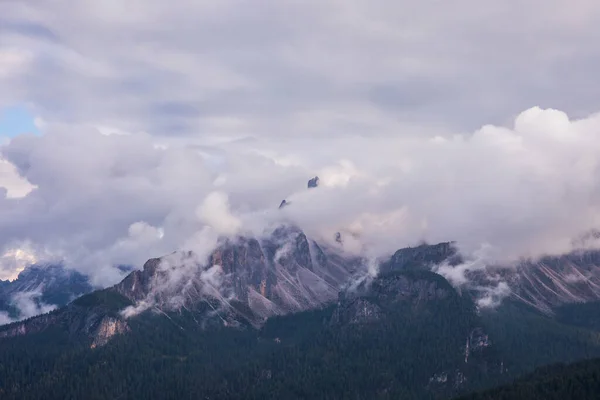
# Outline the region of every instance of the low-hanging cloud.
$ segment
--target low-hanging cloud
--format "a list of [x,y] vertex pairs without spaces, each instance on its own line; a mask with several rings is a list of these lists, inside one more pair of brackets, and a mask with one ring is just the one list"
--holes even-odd
[[521,257],[534,257],[544,254],[559,254],[573,250],[575,238],[597,227],[599,215],[598,157],[600,118],[597,114],[581,120],[570,121],[565,113],[534,107],[520,114],[511,128],[486,125],[472,134],[414,139],[347,139],[346,145],[336,142],[336,151],[353,160],[358,171],[342,188],[338,185],[325,186],[322,190],[301,192],[290,198],[295,207],[287,207],[283,210],[298,222],[321,227],[329,226],[331,230],[347,227],[363,237],[364,241],[389,252],[396,246],[422,240],[433,242],[455,240],[465,254],[472,254],[485,246],[488,260],[509,261]]
[[16,317],[11,317],[8,312],[0,311],[0,325],[8,324],[13,322],[22,320],[41,314],[47,313],[57,308],[56,305],[44,303],[41,299],[43,292],[38,288],[33,290],[18,292],[15,293],[10,297],[9,302],[10,306],[14,308],[16,312]]
[[[320,140],[318,152],[310,140],[256,140],[242,144],[236,141],[201,147],[164,143],[159,146],[151,136],[141,133],[107,135],[94,130],[53,127],[42,136],[18,136],[0,149],[2,156],[35,188],[23,197],[0,199],[0,247],[7,276],[18,267],[10,256],[20,254],[20,260],[58,260],[91,276],[99,287],[118,281],[123,275],[114,265],[126,264],[140,267],[146,259],[180,250],[192,250],[205,260],[221,236],[258,235],[283,222],[297,224],[313,237],[334,244],[336,232],[341,232],[345,250],[365,255],[370,259],[391,253],[398,248],[422,242],[456,241],[463,255],[484,264],[510,263],[521,258],[564,253],[582,246],[576,239],[600,226],[600,172],[598,162],[600,119],[598,115],[571,121],[564,112],[534,107],[521,113],[510,128],[487,125],[471,134],[388,138],[353,136]],[[319,188],[307,190],[306,181],[315,174],[321,176]],[[460,279],[461,268],[446,273],[451,280]],[[280,209],[276,206],[285,198],[291,205]]]

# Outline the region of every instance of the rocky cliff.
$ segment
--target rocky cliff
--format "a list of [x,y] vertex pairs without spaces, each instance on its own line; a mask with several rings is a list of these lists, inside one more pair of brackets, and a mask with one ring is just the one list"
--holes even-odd
[[113,289],[133,302],[149,304],[162,310],[175,310],[209,300],[217,305],[213,311],[218,316],[237,314],[239,318],[255,325],[269,317],[319,307],[336,299],[340,289],[354,274],[358,273],[363,264],[362,259],[342,256],[337,250],[325,247],[308,238],[302,231],[293,227],[280,227],[266,238],[251,238],[241,237],[231,240],[225,240],[210,256],[206,262],[196,259],[192,253],[149,260],[142,271],[134,271]]

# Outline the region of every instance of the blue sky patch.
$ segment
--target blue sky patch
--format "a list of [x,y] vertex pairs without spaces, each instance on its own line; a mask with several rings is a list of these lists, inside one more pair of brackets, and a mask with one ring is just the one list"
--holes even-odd
[[35,125],[34,121],[35,117],[25,106],[12,106],[6,108],[0,109],[0,137],[7,137],[11,138],[24,133],[29,133],[40,134],[39,130]]

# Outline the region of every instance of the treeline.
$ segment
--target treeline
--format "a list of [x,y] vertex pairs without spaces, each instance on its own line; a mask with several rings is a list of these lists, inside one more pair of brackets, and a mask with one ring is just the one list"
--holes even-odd
[[478,319],[471,308],[465,308],[446,298],[416,308],[411,305],[400,306],[376,324],[339,326],[331,323],[332,308],[272,319],[259,331],[250,328],[200,331],[194,314],[171,315],[172,320],[159,315],[151,315],[132,321],[132,333],[115,338],[103,348],[90,350],[84,342],[73,346],[66,332],[47,332],[0,342],[0,398],[25,400],[44,399],[296,399],[370,399],[374,398],[407,399],[447,398],[456,392],[452,384],[430,387],[431,371],[453,371],[464,362],[465,339]]
[[[378,322],[357,325],[332,323],[334,307],[270,319],[260,331],[250,327],[201,330],[198,313],[185,312],[166,316],[149,314],[130,321],[131,333],[113,338],[105,347],[90,349],[90,340],[57,328],[0,342],[0,400],[103,399],[326,399],[445,399],[506,382],[543,364],[560,361],[570,361],[600,355],[600,342],[596,331],[572,326],[509,303],[494,311],[478,315],[469,300],[452,293],[449,297],[416,303],[387,303],[383,297],[378,305],[386,312]],[[558,372],[553,377],[557,384],[580,389],[568,391],[584,397],[592,388],[599,369],[592,365],[561,382]],[[466,363],[465,341],[475,328],[481,328],[489,337],[491,346],[472,346]],[[78,307],[102,307],[117,300],[91,296],[77,302]],[[525,395],[537,393],[537,386],[518,383],[514,388]],[[543,385],[546,378],[539,378],[539,384]],[[594,313],[589,306],[584,312]],[[470,397],[476,399],[497,397]],[[576,385],[583,378],[583,385]]]

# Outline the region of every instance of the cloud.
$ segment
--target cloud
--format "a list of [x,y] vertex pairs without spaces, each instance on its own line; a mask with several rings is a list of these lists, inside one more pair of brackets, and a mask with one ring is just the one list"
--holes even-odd
[[20,177],[12,164],[0,158],[0,198],[16,198],[23,197],[35,187]]
[[11,304],[17,308],[19,312],[19,319],[25,319],[40,314],[49,312],[55,309],[56,305],[49,305],[42,302],[39,299],[42,295],[41,291],[30,291],[28,292],[18,292],[13,295]]
[[6,312],[0,311],[0,325],[8,324],[14,322],[26,319],[36,315],[47,313],[57,308],[56,305],[47,304],[41,301],[42,292],[38,289],[35,290],[16,292],[11,297],[9,301],[11,306],[15,308],[17,313],[17,317],[13,318]]
[[348,133],[397,135],[402,128],[413,124],[471,130],[484,123],[504,123],[510,116],[533,104],[563,109],[578,117],[600,108],[600,101],[589,82],[594,80],[599,55],[594,50],[600,35],[600,6],[594,1],[579,0],[576,7],[566,0],[540,0],[479,2],[475,0],[462,0],[448,4],[384,0],[341,3],[337,1],[277,2],[261,0],[246,4],[231,0],[220,1],[218,7],[205,1],[181,0],[174,6],[158,0],[123,2],[82,0],[76,5],[60,0],[38,2],[5,1],[0,28],[0,78],[4,90],[0,96],[0,106],[24,100],[33,103],[42,117],[52,122],[98,123],[129,131],[144,131],[160,135],[193,135],[199,132],[212,136],[343,135]]
[[199,219],[207,225],[213,228],[218,234],[226,236],[233,236],[240,230],[242,223],[240,220],[230,213],[228,198],[227,194],[220,192],[212,192],[206,197],[201,205],[197,208],[196,213]]
[[[456,240],[464,253],[473,256],[485,246],[487,259],[505,263],[520,257],[570,251],[576,237],[598,226],[598,138],[600,101],[592,84],[600,55],[593,51],[600,37],[600,5],[582,0],[575,6],[563,0],[542,0],[482,2],[463,0],[450,4],[355,0],[350,4],[333,1],[284,2],[180,1],[175,7],[160,0],[102,2],[49,0],[44,2],[5,1],[0,31],[0,108],[24,103],[38,119],[41,136],[20,135],[0,147],[0,255],[26,250],[35,259],[64,259],[67,264],[92,276],[95,283],[105,286],[121,278],[113,264],[141,265],[145,259],[188,249],[204,254],[220,234],[257,233],[283,220],[294,222],[322,240],[334,241],[335,233],[342,232],[345,250],[377,256],[425,239],[430,242]],[[306,190],[306,180],[316,174],[322,179],[319,190]],[[14,257],[1,258],[3,273],[15,273]],[[276,209],[283,198],[291,202],[289,208]]]
[[31,244],[26,241],[21,243],[19,247],[13,248],[6,248],[3,253],[0,253],[0,280],[12,280],[16,279],[19,273],[28,266],[36,263],[37,259],[32,248]]
[[[4,253],[25,247],[35,259],[65,259],[66,263],[94,277],[94,282],[102,286],[121,278],[112,266],[116,264],[141,265],[148,257],[165,255],[175,250],[193,250],[205,255],[220,235],[260,234],[273,225],[286,221],[299,225],[312,236],[333,243],[336,231],[342,233],[346,250],[379,256],[423,240],[430,242],[456,241],[464,254],[477,257],[484,248],[487,262],[506,263],[520,258],[567,252],[578,246],[574,240],[599,226],[599,145],[596,134],[600,126],[599,115],[573,121],[562,111],[533,107],[518,115],[512,127],[486,125],[472,133],[449,136],[424,135],[420,137],[375,137],[351,136],[322,139],[317,148],[304,137],[224,142],[217,145],[203,146],[163,143],[145,132],[108,135],[84,127],[54,126],[42,136],[18,136],[0,149],[0,153],[34,189],[21,198],[3,198],[0,210],[0,244]],[[316,173],[322,178],[320,188],[307,191],[305,182]],[[278,211],[277,206],[284,197],[292,204]],[[297,160],[293,163],[281,163],[281,159]]]

